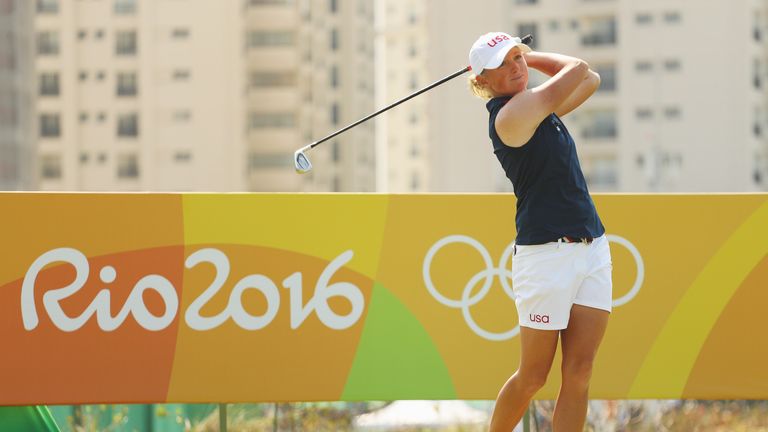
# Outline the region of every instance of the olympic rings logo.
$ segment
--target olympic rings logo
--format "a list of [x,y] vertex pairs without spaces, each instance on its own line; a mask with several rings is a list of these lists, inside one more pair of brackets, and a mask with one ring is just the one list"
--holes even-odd
[[[424,259],[422,271],[425,285],[430,294],[440,303],[451,308],[461,309],[464,320],[473,332],[484,339],[495,341],[501,341],[511,339],[519,333],[519,324],[507,331],[498,333],[489,331],[479,326],[472,316],[470,308],[484,299],[491,289],[494,278],[498,277],[505,294],[514,301],[515,295],[511,285],[512,275],[511,268],[507,266],[514,249],[514,242],[504,250],[496,267],[494,267],[490,254],[483,244],[471,237],[463,235],[450,235],[439,240],[429,249]],[[486,267],[469,279],[463,289],[461,299],[451,299],[440,293],[433,283],[430,272],[432,262],[437,252],[445,246],[454,243],[464,243],[479,252]],[[616,307],[626,304],[634,298],[640,290],[644,279],[644,262],[637,248],[628,239],[615,235],[605,235],[608,241],[625,247],[632,254],[637,270],[637,275],[633,285],[629,292],[621,297],[613,300],[612,305]],[[481,280],[484,285],[473,295],[474,288]]]

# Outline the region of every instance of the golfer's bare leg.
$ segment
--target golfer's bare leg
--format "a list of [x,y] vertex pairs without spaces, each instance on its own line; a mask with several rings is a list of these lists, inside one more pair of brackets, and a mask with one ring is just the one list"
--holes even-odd
[[568,328],[561,332],[561,341],[563,354],[562,367],[562,382],[553,417],[553,430],[557,432],[572,431],[582,431],[585,423],[587,409],[589,384],[594,360],[607,325],[609,313],[603,310],[577,305],[573,305],[571,312]]
[[538,330],[525,327],[520,327],[521,347],[521,359],[519,368],[504,385],[498,395],[491,420],[490,432],[510,432],[522,417],[531,399],[535,394],[545,383],[556,351],[559,331],[555,330]]

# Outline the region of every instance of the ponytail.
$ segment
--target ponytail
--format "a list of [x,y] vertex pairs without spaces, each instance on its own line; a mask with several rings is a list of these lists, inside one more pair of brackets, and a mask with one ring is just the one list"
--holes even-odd
[[489,89],[482,86],[478,83],[476,74],[471,74],[468,78],[468,83],[470,91],[476,96],[482,99],[487,100],[491,99],[493,96]]

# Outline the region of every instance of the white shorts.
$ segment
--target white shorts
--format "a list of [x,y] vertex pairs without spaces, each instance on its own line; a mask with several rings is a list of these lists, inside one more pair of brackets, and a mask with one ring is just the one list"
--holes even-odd
[[572,305],[576,304],[604,310],[610,312],[612,305],[612,265],[608,241],[605,235],[595,239],[591,244],[556,242],[539,245],[517,245],[512,261],[513,290],[515,294],[520,326],[548,330],[559,330],[567,328]]

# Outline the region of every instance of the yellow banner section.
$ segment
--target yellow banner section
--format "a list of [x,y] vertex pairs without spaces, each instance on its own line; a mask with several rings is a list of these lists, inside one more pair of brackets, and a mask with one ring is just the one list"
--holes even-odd
[[[4,354],[0,360],[0,405],[82,403],[403,399],[492,399],[519,361],[519,331],[511,273],[512,246],[515,235],[515,200],[513,195],[217,194],[86,194],[0,193],[0,233],[3,243],[0,271],[0,331]],[[610,240],[614,271],[614,310],[595,367],[591,389],[593,398],[768,398],[768,335],[763,334],[762,312],[768,303],[768,194],[740,195],[596,195],[594,199]],[[560,381],[556,366],[539,398],[555,398]]]

